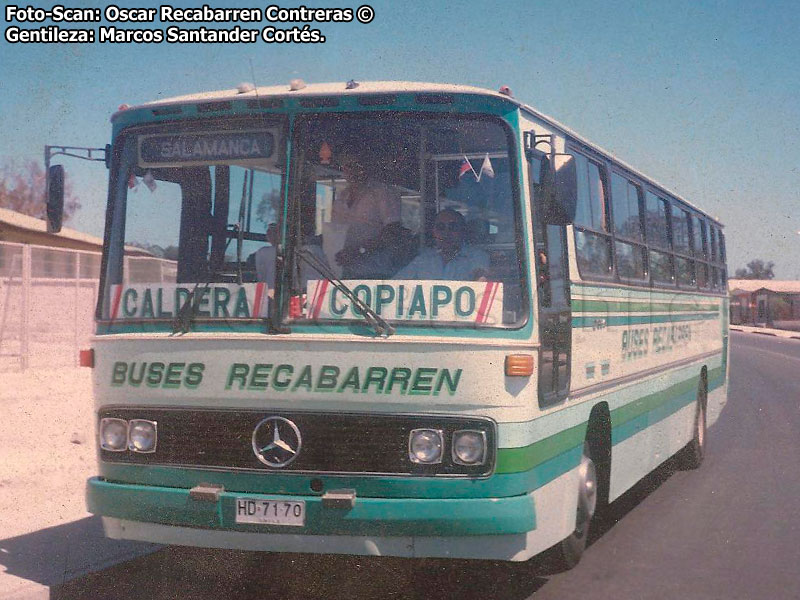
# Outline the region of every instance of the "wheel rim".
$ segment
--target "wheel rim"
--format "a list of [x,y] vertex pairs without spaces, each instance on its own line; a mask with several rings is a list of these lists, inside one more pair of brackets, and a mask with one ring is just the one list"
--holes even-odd
[[597,482],[596,469],[593,461],[589,457],[583,454],[579,468],[579,490],[575,533],[579,536],[584,535],[595,512],[597,500]]

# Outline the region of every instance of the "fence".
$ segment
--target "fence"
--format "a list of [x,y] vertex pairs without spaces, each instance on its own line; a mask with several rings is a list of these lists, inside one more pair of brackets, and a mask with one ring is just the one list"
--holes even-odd
[[[0,371],[16,368],[24,369],[45,366],[72,366],[77,364],[79,349],[88,347],[94,328],[94,312],[98,289],[101,253],[6,242],[0,242]],[[175,262],[153,257],[126,256],[126,283],[166,281],[175,281]]]

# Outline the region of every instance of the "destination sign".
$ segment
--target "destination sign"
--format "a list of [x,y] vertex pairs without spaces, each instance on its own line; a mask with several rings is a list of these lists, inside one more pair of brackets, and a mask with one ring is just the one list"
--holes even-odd
[[190,298],[194,306],[196,316],[216,318],[266,318],[268,314],[269,293],[265,283],[245,283],[240,285],[234,284],[216,283],[196,286],[192,283],[180,284],[145,283],[136,285],[125,286],[116,284],[111,286],[111,307],[110,316],[111,320],[126,319],[159,319],[175,317]]
[[[373,281],[343,281],[357,297],[381,316],[389,320],[413,321],[470,322],[487,325],[502,324],[503,282],[427,281]],[[327,280],[308,281],[306,318],[340,320],[361,318],[362,311]]]
[[233,161],[267,159],[273,154],[275,142],[273,133],[269,131],[247,131],[245,132],[221,132],[207,133],[157,134],[142,136],[139,142],[139,161],[141,166],[163,166],[181,164],[217,163]]

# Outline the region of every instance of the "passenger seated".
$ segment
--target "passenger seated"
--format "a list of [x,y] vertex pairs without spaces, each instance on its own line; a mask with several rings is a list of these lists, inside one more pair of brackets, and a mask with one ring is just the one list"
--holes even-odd
[[279,238],[278,225],[273,222],[268,225],[265,237],[267,242],[271,245],[262,247],[254,253],[255,267],[258,281],[266,282],[269,289],[274,289],[275,277],[276,255]]
[[485,280],[489,273],[489,255],[484,251],[466,244],[466,225],[464,217],[458,212],[452,209],[444,209],[437,214],[433,228],[433,239],[436,247],[423,249],[409,264],[395,275],[393,279],[408,280],[441,280],[468,281]]
[[[253,254],[258,281],[266,282],[269,289],[274,289],[277,246],[279,242],[279,231],[276,223],[272,223],[267,227],[266,240],[272,245],[263,247]],[[318,238],[314,236],[313,227],[313,221],[303,221],[303,238],[300,249],[314,257],[326,270],[330,268]],[[305,290],[310,279],[325,279],[324,275],[315,268],[303,261],[299,261],[300,277],[300,289]]]

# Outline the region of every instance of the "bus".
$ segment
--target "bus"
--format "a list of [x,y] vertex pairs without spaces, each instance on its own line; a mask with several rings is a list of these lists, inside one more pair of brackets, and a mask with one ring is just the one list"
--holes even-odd
[[[703,461],[707,431],[726,404],[728,348],[725,239],[720,221],[502,89],[497,92],[459,85],[404,82],[339,82],[313,85],[294,79],[289,85],[233,88],[124,107],[115,113],[107,160],[110,176],[95,335],[83,363],[93,368],[99,474],[87,482],[88,511],[101,517],[108,537],[170,544],[259,551],[463,558],[521,561],[548,550],[569,567],[581,558],[592,522],[610,503],[670,457],[693,469]],[[126,266],[125,246],[138,246],[174,265],[156,272]],[[58,220],[59,189],[49,199],[49,215]]]

